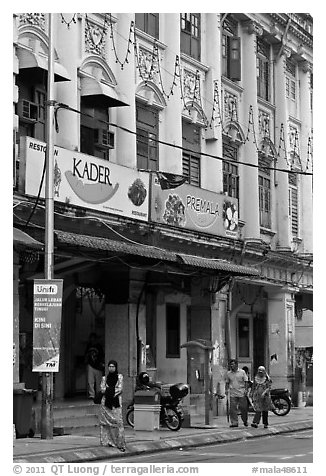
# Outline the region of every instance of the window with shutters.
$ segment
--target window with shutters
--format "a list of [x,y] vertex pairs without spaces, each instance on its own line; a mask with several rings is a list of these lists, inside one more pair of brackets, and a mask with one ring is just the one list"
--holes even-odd
[[183,121],[182,126],[183,148],[183,153],[182,158],[183,162],[183,174],[187,179],[187,183],[200,187],[200,131],[201,131],[200,127],[188,122]]
[[227,195],[239,199],[239,180],[237,159],[238,149],[226,143],[223,143],[223,158],[228,159],[223,162],[223,192],[229,194]]
[[270,170],[267,170],[272,166],[269,160],[263,157],[259,157],[259,172],[258,176],[259,196],[259,210],[260,226],[270,229],[271,227],[271,177]]
[[137,168],[142,169],[154,171],[158,169],[158,134],[159,114],[157,109],[137,102],[136,107],[136,130],[137,152]]
[[159,13],[135,13],[135,21],[136,27],[155,38],[159,39]]
[[290,100],[296,101],[297,94],[296,87],[296,64],[288,58],[286,61],[286,97],[292,99]]
[[19,98],[17,106],[17,113],[19,117],[19,136],[29,136],[42,141],[46,141],[46,102],[47,98],[46,81],[46,76],[43,82],[37,82],[29,77],[22,77],[19,74],[16,81],[19,91]]
[[257,37],[257,54],[256,59],[257,81],[257,96],[267,101],[270,101],[270,49],[270,45],[262,40],[262,39]]
[[109,108],[92,104],[91,100],[86,97],[81,97],[81,106],[80,127],[80,146],[81,152],[89,155],[107,160],[110,158],[110,151],[113,147],[113,144],[109,142],[108,138],[110,135],[114,138],[114,134],[108,130],[109,114]]
[[222,74],[228,78],[234,81],[241,81],[241,42],[240,37],[237,36],[238,30],[238,22],[231,16],[233,15],[228,15],[225,19],[223,23],[222,40]]
[[288,173],[289,187],[289,214],[291,230],[293,236],[297,237],[299,230],[299,221],[298,198],[298,190],[297,175],[294,173]]
[[200,13],[180,13],[181,29],[181,35],[180,39],[181,45],[181,51],[199,61],[200,61],[201,53],[200,22],[201,20]]

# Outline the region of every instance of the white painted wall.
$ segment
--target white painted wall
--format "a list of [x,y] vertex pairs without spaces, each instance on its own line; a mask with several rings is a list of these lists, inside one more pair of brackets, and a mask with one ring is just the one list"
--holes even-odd
[[180,344],[185,343],[187,338],[187,307],[190,303],[190,298],[179,293],[175,294],[166,295],[164,299],[158,299],[157,314],[157,380],[166,383],[170,383],[187,382],[187,349],[181,349],[180,358],[166,358],[166,314],[165,316],[166,303],[180,303],[180,322],[181,326],[180,333]]

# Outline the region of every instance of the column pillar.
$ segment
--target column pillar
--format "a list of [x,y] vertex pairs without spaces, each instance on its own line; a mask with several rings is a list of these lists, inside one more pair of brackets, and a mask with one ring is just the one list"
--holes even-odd
[[[133,50],[133,45],[129,45],[131,52],[128,57],[129,63],[125,64],[123,69],[117,65],[116,77],[118,84],[119,90],[124,94],[127,99],[129,106],[117,107],[116,110],[117,124],[132,131],[136,132],[136,115],[135,96],[136,92],[135,75],[135,58]],[[136,143],[136,135],[116,128],[116,135],[117,163],[132,168],[137,168]],[[130,29],[131,21],[134,21],[134,13],[121,13],[117,15],[117,30],[121,37],[116,34],[116,45],[118,57],[122,62],[125,57],[128,45],[127,41],[123,41],[122,38],[128,38]]]
[[[207,102],[203,102],[204,111],[209,122],[211,121],[214,101],[214,88],[218,88],[219,99],[221,109],[221,65],[219,59],[221,52],[221,41],[220,18],[221,14],[215,13],[205,14],[206,20],[206,43],[205,45],[206,57],[203,61],[210,67],[205,76],[205,85],[204,89]],[[223,188],[223,161],[210,157],[202,157],[202,166],[201,171],[202,187],[215,192],[222,192]],[[215,120],[205,132],[205,142],[203,145],[203,151],[214,156],[222,157],[222,136],[221,117],[219,117],[218,105],[215,102]]]
[[[283,124],[283,135],[285,143],[282,144],[281,147],[287,146],[288,130],[288,115],[286,93],[286,86],[285,75],[286,59],[290,54],[290,50],[285,46],[279,56],[276,52],[275,69],[275,104],[276,108],[275,113],[275,139],[277,148],[280,140],[281,125]],[[290,223],[288,209],[289,198],[288,195],[289,188],[288,183],[288,174],[284,172],[276,172],[275,177],[275,181],[277,201],[276,205],[277,211],[277,235],[278,239],[277,246],[280,249],[290,250],[291,246]],[[277,168],[288,169],[288,166],[284,150],[280,150],[280,157],[278,157],[276,164]]]
[[[300,153],[303,170],[312,173],[312,143],[310,150],[310,155],[308,158],[308,141],[311,136],[312,122],[312,113],[310,105],[310,78],[312,66],[309,62],[304,62],[299,68],[300,96],[300,116],[302,121],[301,125],[300,144]],[[301,221],[300,225],[300,236],[302,239],[301,251],[305,253],[313,253],[313,208],[312,199],[313,195],[312,188],[312,176],[299,175]]]
[[[225,321],[227,309],[227,294],[220,292],[212,294],[211,315],[211,338],[213,347],[214,347],[212,359],[212,386],[213,392],[221,395],[225,395],[225,381],[224,377],[227,369],[227,354],[225,346]],[[226,415],[226,399],[221,400],[214,398],[213,401],[213,415]]]
[[278,289],[270,288],[266,288],[268,295],[267,309],[268,317],[268,332],[270,365],[269,372],[273,383],[273,387],[288,387],[292,387],[294,376],[294,363],[295,325],[294,302],[292,291],[287,288]]
[[[159,51],[162,66],[161,70],[162,80],[165,92],[168,94],[171,90],[172,82],[175,66],[176,55],[178,55],[180,60],[180,15],[177,13],[167,13],[159,16],[163,17],[160,23],[160,28],[162,25],[162,37],[160,32],[160,37],[166,46],[166,48],[163,52]],[[162,113],[163,119],[163,127],[159,130],[160,137],[164,141],[178,146],[182,146],[182,122],[181,117],[183,104],[180,98],[180,82],[179,78],[175,78],[176,85],[173,90],[173,95],[166,99],[167,105]],[[160,144],[159,166],[160,170],[166,171],[177,174],[182,174],[182,150],[166,146]]]
[[[80,65],[81,59],[80,53],[81,49],[80,42],[84,35],[82,21],[77,18],[76,23],[72,23],[69,28],[66,24],[62,23],[59,15],[56,16],[55,41],[55,45],[60,59],[60,63],[64,66],[70,76],[70,81],[55,83],[56,93],[56,100],[68,105],[72,108],[80,110],[80,95],[78,89],[78,80],[77,69]],[[56,135],[55,144],[71,150],[79,150],[80,122],[80,117],[78,113],[63,109],[59,109],[58,114],[59,133]],[[72,13],[63,13],[68,22],[74,14]]]
[[[256,138],[258,135],[258,115],[257,92],[256,69],[256,35],[261,33],[259,27],[253,22],[243,24],[242,47],[242,85],[244,89],[242,99],[241,116],[240,120],[242,124],[248,124],[250,107],[252,109]],[[260,238],[259,209],[258,178],[258,168],[239,165],[240,179],[240,217],[244,217],[245,222],[244,233],[244,238]],[[251,164],[258,165],[258,154],[252,130],[247,141],[239,150],[239,160]]]

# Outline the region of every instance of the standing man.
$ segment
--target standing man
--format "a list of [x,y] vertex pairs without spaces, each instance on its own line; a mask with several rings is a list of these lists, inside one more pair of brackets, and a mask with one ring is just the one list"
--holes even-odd
[[241,413],[241,418],[243,422],[244,426],[248,426],[248,407],[247,403],[248,381],[248,377],[245,371],[238,368],[238,361],[235,359],[230,359],[230,369],[227,373],[226,378],[226,391],[229,392],[230,402],[230,420],[231,422],[230,427],[238,427],[238,408]]
[[92,332],[89,337],[89,341],[85,353],[85,361],[87,365],[87,390],[89,399],[94,399],[96,393],[100,392],[100,388],[101,380],[103,375],[104,367],[104,352],[102,347],[100,343],[98,342],[96,333]]

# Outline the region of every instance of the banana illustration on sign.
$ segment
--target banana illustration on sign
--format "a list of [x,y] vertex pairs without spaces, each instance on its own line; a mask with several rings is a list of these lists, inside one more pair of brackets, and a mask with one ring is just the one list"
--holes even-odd
[[94,204],[100,204],[105,202],[112,198],[117,191],[119,187],[119,182],[114,187],[109,183],[105,183],[85,184],[82,180],[78,178],[70,171],[66,171],[65,174],[66,178],[72,189],[78,197],[82,200],[87,203]]

